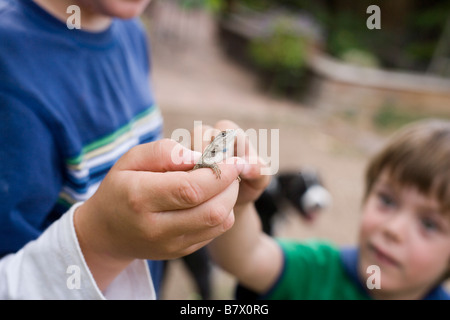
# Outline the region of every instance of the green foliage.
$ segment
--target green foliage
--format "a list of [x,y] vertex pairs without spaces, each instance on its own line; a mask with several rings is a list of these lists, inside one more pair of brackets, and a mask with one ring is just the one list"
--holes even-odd
[[240,3],[240,4],[257,11],[263,11],[268,9],[274,6],[274,1],[270,0],[242,0],[238,2]]
[[449,18],[450,6],[450,2],[446,1],[442,1],[422,10],[417,10],[411,15],[408,23],[415,29],[428,31],[429,30],[443,29],[446,19]]
[[262,68],[270,70],[279,69],[302,69],[305,63],[305,40],[300,36],[291,32],[283,21],[276,26],[272,35],[268,38],[255,39],[250,45],[250,54],[256,64]]
[[364,50],[354,49],[349,49],[340,56],[341,59],[346,62],[356,65],[364,67],[370,67],[374,68],[379,66],[379,62],[376,56],[372,53]]
[[431,3],[420,4],[422,5],[409,16],[408,23],[410,32],[410,40],[405,49],[406,56],[425,68],[427,68],[435,52],[439,39],[445,27],[446,22],[450,17],[450,1],[441,1],[435,2],[431,1]]
[[[326,34],[326,47],[329,53],[338,58],[345,59],[352,51],[351,57],[356,51],[360,56],[364,56],[373,61],[374,65],[378,65],[388,68],[405,68],[415,70],[426,70],[435,51],[450,11],[450,1],[434,0],[416,1],[412,4],[405,5],[405,12],[410,14],[404,16],[402,25],[398,24],[392,28],[386,21],[396,19],[388,12],[382,10],[389,7],[390,0],[379,0],[375,1],[365,0],[352,1],[351,0],[261,0],[265,4],[261,7],[269,7],[269,4],[286,7],[292,11],[303,11],[312,14],[322,26]],[[382,11],[382,30],[369,30],[366,26],[366,20],[368,16],[365,10],[371,4],[378,4]],[[256,7],[257,0],[243,0],[242,3],[249,3]],[[357,58],[355,62],[361,61]]]
[[216,12],[223,10],[224,2],[223,0],[180,0],[181,6],[185,9],[189,10],[190,9],[207,9]]
[[405,107],[401,108],[395,104],[388,101],[384,104],[383,104],[375,114],[373,120],[374,123],[377,128],[384,131],[390,131],[395,130],[409,123],[417,121],[422,119],[429,118],[449,118],[447,114],[436,114],[424,111],[416,111],[409,109]]
[[[376,53],[376,49],[382,46],[377,45],[382,41],[380,38],[381,34],[373,31],[366,28],[366,23],[365,19],[356,16],[350,12],[342,12],[334,13],[334,17],[328,23],[328,27],[327,48],[330,54],[345,61],[358,65],[376,67],[380,65],[380,61]],[[387,40],[384,36],[383,40]]]
[[306,68],[306,54],[307,40],[302,36],[294,32],[290,27],[290,22],[287,20],[281,20],[276,23],[271,36],[264,38],[255,39],[250,43],[248,52],[251,60],[255,66],[267,74],[271,79],[272,85],[275,90],[285,93],[288,91],[294,91],[301,88]]
[[436,48],[436,41],[424,40],[422,41],[415,41],[407,45],[405,49],[405,53],[412,59],[419,61],[423,61],[427,62],[430,61],[433,55]]

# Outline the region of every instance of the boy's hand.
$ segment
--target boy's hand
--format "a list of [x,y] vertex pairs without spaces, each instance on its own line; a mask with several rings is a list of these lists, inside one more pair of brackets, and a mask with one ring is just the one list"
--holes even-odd
[[[173,148],[179,145],[173,140],[165,139],[135,147],[122,157],[110,171],[95,194],[76,211],[74,221],[81,248],[88,265],[101,290],[104,289],[133,259],[167,259],[176,258],[190,253],[200,248],[230,228],[234,221],[233,209],[238,195],[239,184],[236,179],[242,169],[242,165],[220,165],[222,173],[220,180],[204,169],[185,173],[195,165],[195,158],[188,163],[176,164],[171,160]],[[194,152],[184,149],[184,158],[193,158]]]
[[[261,169],[266,166],[263,160],[259,158],[256,151],[243,130],[237,130],[236,144],[235,149],[235,155],[241,158],[241,162],[245,163],[240,176],[242,180],[240,183],[239,194],[236,204],[236,206],[243,206],[254,202],[258,198],[269,183],[271,177],[267,175],[261,175]],[[216,123],[213,130],[211,127],[205,126],[201,127],[203,135],[208,135],[208,131],[212,134],[229,129],[240,129],[236,123],[227,120],[223,120]],[[208,144],[208,140],[205,138],[203,149]],[[195,128],[194,130],[200,130],[200,128]]]

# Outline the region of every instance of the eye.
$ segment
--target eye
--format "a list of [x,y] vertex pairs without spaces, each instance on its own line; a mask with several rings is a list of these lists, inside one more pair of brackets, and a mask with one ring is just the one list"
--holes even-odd
[[431,219],[429,218],[422,218],[421,221],[422,226],[427,230],[437,230],[438,228],[437,224]]
[[214,157],[216,152],[214,149],[212,150],[211,151],[211,156]]
[[423,229],[427,232],[433,232],[441,230],[441,227],[439,223],[434,219],[429,217],[424,216],[420,218],[420,223]]
[[397,205],[395,200],[392,196],[387,193],[383,192],[379,192],[378,191],[377,196],[379,203],[382,207],[389,208],[393,208]]

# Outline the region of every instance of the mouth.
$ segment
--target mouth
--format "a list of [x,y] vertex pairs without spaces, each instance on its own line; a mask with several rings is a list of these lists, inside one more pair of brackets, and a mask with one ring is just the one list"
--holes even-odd
[[379,265],[384,265],[396,267],[400,267],[400,263],[391,255],[384,250],[379,247],[372,244],[369,244],[369,248],[373,255],[377,263],[381,264]]

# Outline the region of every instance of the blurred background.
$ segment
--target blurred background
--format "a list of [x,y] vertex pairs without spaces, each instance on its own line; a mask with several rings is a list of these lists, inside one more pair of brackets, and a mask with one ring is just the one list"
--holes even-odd
[[[409,122],[428,117],[450,118],[450,1],[436,0],[356,1],[346,0],[154,0],[142,16],[150,38],[152,55],[152,80],[156,98],[165,119],[165,134],[168,138],[176,128],[192,129],[195,120],[211,125],[221,119],[232,119],[244,129],[280,129],[280,171],[298,171],[308,167],[317,170],[332,198],[332,203],[314,221],[307,221],[288,207],[274,221],[273,231],[276,236],[301,239],[314,237],[329,239],[344,246],[356,243],[364,181],[364,171],[367,160],[383,143],[390,133]],[[199,299],[203,298],[184,261],[174,260],[167,264],[167,272],[160,299]],[[235,284],[234,279],[212,265],[210,299],[233,299]],[[380,8],[380,29],[369,29],[367,23],[373,13],[366,10],[373,3]]]

